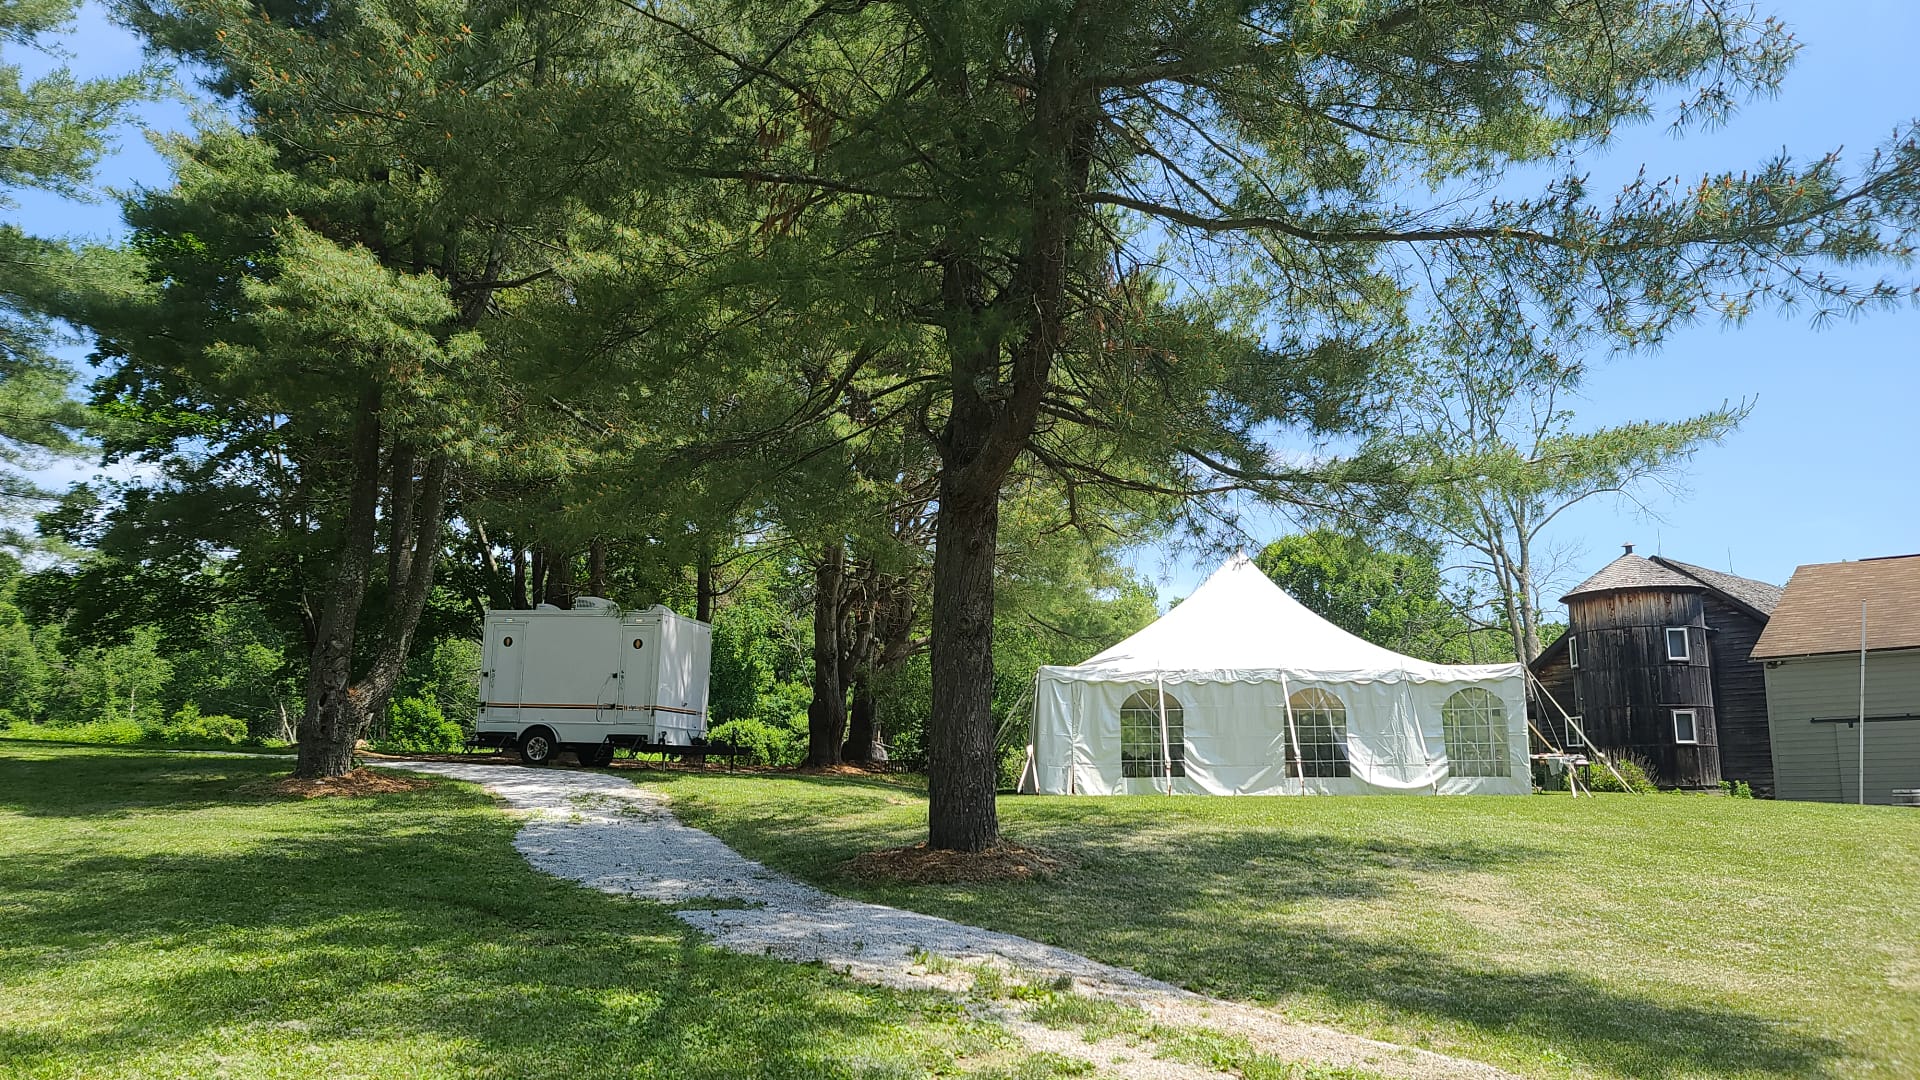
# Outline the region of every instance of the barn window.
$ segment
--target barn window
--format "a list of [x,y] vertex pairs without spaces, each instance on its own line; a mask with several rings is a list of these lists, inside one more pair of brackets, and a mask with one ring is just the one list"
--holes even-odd
[[1485,688],[1469,687],[1453,693],[1442,707],[1443,734],[1450,775],[1458,777],[1503,777],[1509,775],[1506,712],[1501,701]]
[[[1184,751],[1183,710],[1177,699],[1163,691],[1142,690],[1129,697],[1120,709],[1122,777],[1135,778],[1184,777]],[[1161,725],[1164,708],[1164,733]]]
[[1670,627],[1665,630],[1666,640],[1667,656],[1668,660],[1686,660],[1690,659],[1689,637],[1686,627]]
[[1352,774],[1347,752],[1347,719],[1344,704],[1335,696],[1324,689],[1306,688],[1292,694],[1289,701],[1295,746],[1294,755],[1297,777],[1347,777]]
[[1697,714],[1695,710],[1677,710],[1672,711],[1676,742],[1683,744],[1698,744]]
[[1568,640],[1568,660],[1569,668],[1576,669],[1580,667],[1577,637],[1569,631],[1567,636]]

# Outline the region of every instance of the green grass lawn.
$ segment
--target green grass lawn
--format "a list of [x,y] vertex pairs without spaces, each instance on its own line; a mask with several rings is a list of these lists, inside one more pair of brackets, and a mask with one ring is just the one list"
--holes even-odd
[[251,790],[286,762],[7,743],[0,745],[0,1069],[3,1077],[757,1077],[1049,1076],[1074,1070],[1065,1061],[1029,1060],[1001,1029],[967,1019],[948,999],[867,988],[823,970],[712,950],[659,905],[610,897],[532,871],[509,845],[517,823],[475,788],[446,781],[415,793],[356,799],[287,800]]
[[1008,838],[1068,855],[1071,868],[1044,882],[907,887],[851,880],[840,865],[860,852],[923,838],[925,802],[910,785],[875,781],[663,773],[643,779],[668,793],[685,820],[713,831],[744,852],[839,892],[1030,936],[1211,994],[1278,1005],[1290,1015],[1469,1056],[1542,1077],[1920,1077],[1920,811],[1680,796],[1405,798],[1004,797],[999,806]]

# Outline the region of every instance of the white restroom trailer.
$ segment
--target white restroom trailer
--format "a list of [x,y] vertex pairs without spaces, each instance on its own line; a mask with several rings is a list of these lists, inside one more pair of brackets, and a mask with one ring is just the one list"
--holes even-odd
[[685,754],[706,746],[711,626],[659,606],[624,612],[607,599],[581,596],[570,610],[547,605],[531,610],[491,610],[486,613],[475,742],[482,746],[517,748],[526,762],[541,765],[563,750],[574,752],[584,764],[606,764],[620,748]]

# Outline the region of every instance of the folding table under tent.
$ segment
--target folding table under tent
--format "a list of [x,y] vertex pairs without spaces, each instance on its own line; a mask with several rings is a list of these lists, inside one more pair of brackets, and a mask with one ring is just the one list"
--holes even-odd
[[1438,664],[1407,657],[1349,634],[1310,611],[1279,588],[1244,554],[1239,553],[1158,621],[1081,665],[1040,667],[1035,683],[1030,756],[1020,789],[1045,794],[1527,794],[1531,787],[1522,666],[1515,664],[1464,666]]

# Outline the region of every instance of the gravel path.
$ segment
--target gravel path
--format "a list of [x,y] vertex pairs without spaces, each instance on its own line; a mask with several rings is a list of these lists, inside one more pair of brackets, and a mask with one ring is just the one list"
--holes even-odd
[[[1071,978],[1075,992],[1142,1008],[1156,1023],[1188,1029],[1198,1027],[1245,1036],[1262,1051],[1289,1060],[1366,1070],[1411,1080],[1505,1080],[1511,1075],[1490,1066],[1287,1020],[1274,1011],[1213,999],[1052,946],[915,912],[833,896],[744,858],[712,835],[675,820],[664,797],[613,773],[457,763],[382,761],[379,765],[480,783],[530,818],[514,839],[515,847],[536,869],[607,892],[671,904],[709,902],[725,907],[680,909],[674,914],[727,950],[800,962],[817,962],[865,981],[905,989],[965,990],[972,982],[967,968],[996,967],[1025,982]],[[1095,1042],[1025,1021],[1018,1003],[1008,1001],[986,1010],[1035,1048],[1081,1058],[1118,1077],[1215,1077],[1223,1074],[1161,1060],[1141,1061],[1139,1047],[1113,1041]]]

